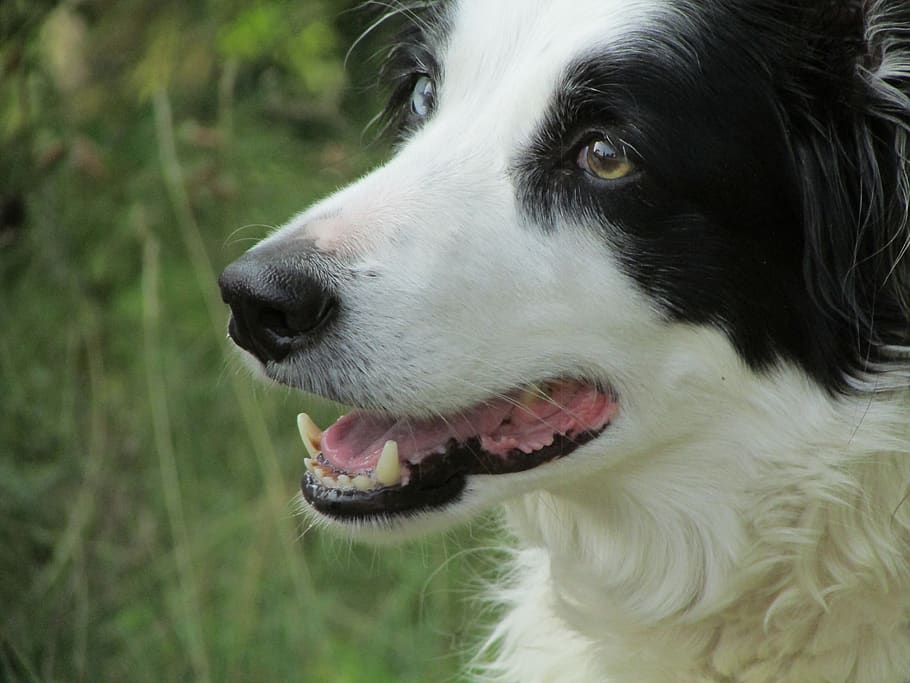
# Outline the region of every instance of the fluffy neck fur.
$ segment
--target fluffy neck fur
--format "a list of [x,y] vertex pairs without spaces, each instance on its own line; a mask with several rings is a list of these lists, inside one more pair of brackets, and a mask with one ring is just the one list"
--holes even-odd
[[[906,501],[910,479],[908,404],[905,393],[836,400],[781,378],[743,400],[732,416],[704,420],[699,440],[667,444],[665,450],[557,491],[531,494],[507,507],[508,522],[521,543],[510,587],[494,596],[510,610],[485,649],[496,660],[481,675],[489,680],[636,683],[906,683],[910,678],[910,505]],[[793,405],[808,406],[806,413],[793,414]]]

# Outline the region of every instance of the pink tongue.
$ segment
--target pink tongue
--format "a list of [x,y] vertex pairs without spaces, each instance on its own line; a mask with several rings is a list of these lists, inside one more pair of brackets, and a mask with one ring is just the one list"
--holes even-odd
[[515,450],[530,453],[552,444],[556,435],[568,435],[601,429],[611,420],[617,409],[612,400],[589,385],[564,381],[554,386],[549,399],[536,398],[528,404],[519,406],[514,399],[496,399],[451,417],[434,419],[394,418],[359,412],[354,412],[343,417],[323,433],[321,447],[326,460],[337,470],[350,473],[365,472],[374,468],[386,443],[392,439],[398,443],[400,460],[415,463],[434,453],[443,453],[451,439],[461,443],[476,437],[485,451],[503,457]]

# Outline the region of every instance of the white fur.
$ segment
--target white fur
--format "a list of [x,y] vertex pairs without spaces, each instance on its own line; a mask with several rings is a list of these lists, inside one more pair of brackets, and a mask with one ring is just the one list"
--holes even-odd
[[[530,495],[507,506],[513,530],[529,549],[517,555],[522,570],[505,596],[514,608],[494,635],[501,649],[498,661],[486,670],[493,681],[591,681],[587,666],[612,681],[679,683],[735,680],[744,683],[805,683],[817,681],[904,682],[910,669],[910,509],[903,504],[910,475],[907,447],[907,400],[833,403],[794,374],[786,373],[718,396],[707,386],[690,385],[692,401],[718,410],[691,428],[698,434],[625,463],[601,477]],[[589,640],[581,655],[561,649],[562,637],[537,626],[562,621],[563,627]]]
[[660,2],[608,0],[463,0],[454,6],[437,114],[388,164],[297,218],[269,241],[308,239],[347,262],[355,276],[373,273],[381,287],[357,276],[341,289],[347,312],[344,354],[312,355],[275,373],[283,381],[318,372],[314,385],[357,382],[359,392],[394,413],[448,413],[527,382],[577,373],[608,381],[620,398],[620,416],[602,437],[565,459],[519,475],[471,478],[464,500],[445,511],[377,526],[380,536],[438,529],[504,500],[518,547],[513,578],[493,596],[510,607],[475,666],[479,677],[500,681],[580,683],[905,683],[910,677],[910,507],[904,503],[910,480],[910,406],[903,391],[835,400],[788,363],[762,375],[745,366],[725,335],[716,330],[668,323],[620,270],[602,240],[586,228],[584,215],[547,230],[529,223],[517,209],[509,164],[539,124],[562,68],[586,50],[611,45],[664,9]]

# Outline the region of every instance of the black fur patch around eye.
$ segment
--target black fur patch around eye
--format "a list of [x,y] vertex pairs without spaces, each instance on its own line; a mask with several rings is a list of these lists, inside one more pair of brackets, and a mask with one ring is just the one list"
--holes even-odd
[[420,15],[409,16],[407,22],[401,29],[389,49],[380,72],[380,82],[389,95],[385,108],[379,118],[383,121],[383,129],[400,136],[406,135],[418,127],[420,123],[411,110],[410,101],[415,86],[420,77],[427,76],[435,83],[441,83],[442,73],[437,55],[443,44],[446,31],[444,16],[438,6],[431,9],[424,9]]
[[[868,136],[862,121],[863,93],[854,79],[858,51],[856,3],[846,3],[827,25],[806,23],[819,17],[810,2],[763,2],[685,3],[687,16],[695,18],[687,28],[676,24],[658,25],[569,67],[529,151],[516,161],[514,174],[522,208],[541,225],[594,224],[626,272],[674,321],[717,326],[727,333],[746,362],[758,369],[769,367],[782,357],[796,363],[828,389],[841,390],[874,359],[874,340],[859,340],[849,320],[862,316],[833,281],[819,284],[818,273],[831,273],[819,259],[856,259],[863,187],[880,194],[886,187],[864,183],[863,151],[844,153],[843,135]],[[577,167],[578,140],[591,130],[602,130],[631,149],[640,172],[629,180],[614,184],[595,181]],[[825,240],[837,253],[819,253],[813,206],[838,206],[844,216],[830,225],[839,235]],[[889,164],[888,143],[873,149],[888,133],[874,130],[867,147]],[[828,170],[808,165],[804,150],[827,157]],[[811,167],[833,179],[826,189],[823,177],[808,178]],[[895,341],[906,342],[909,325],[904,313],[904,334]],[[837,266],[845,278],[849,266]]]

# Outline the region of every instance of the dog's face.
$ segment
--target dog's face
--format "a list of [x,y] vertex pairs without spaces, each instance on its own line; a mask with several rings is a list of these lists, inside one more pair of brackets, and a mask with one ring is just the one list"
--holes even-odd
[[737,405],[746,405],[774,376],[821,389],[837,389],[847,365],[836,323],[822,311],[807,283],[806,194],[800,183],[802,155],[792,136],[804,122],[780,105],[780,90],[801,88],[788,60],[811,47],[781,42],[774,32],[780,21],[802,22],[810,3],[695,3],[678,0],[457,0],[414,15],[392,55],[392,116],[403,129],[403,143],[389,163],[300,215],[227,269],[220,284],[234,312],[230,334],[256,368],[273,380],[349,404],[353,412],[322,434],[304,419],[301,427],[314,455],[303,485],[305,499],[324,517],[345,525],[425,529],[534,489],[555,489],[659,453]]

